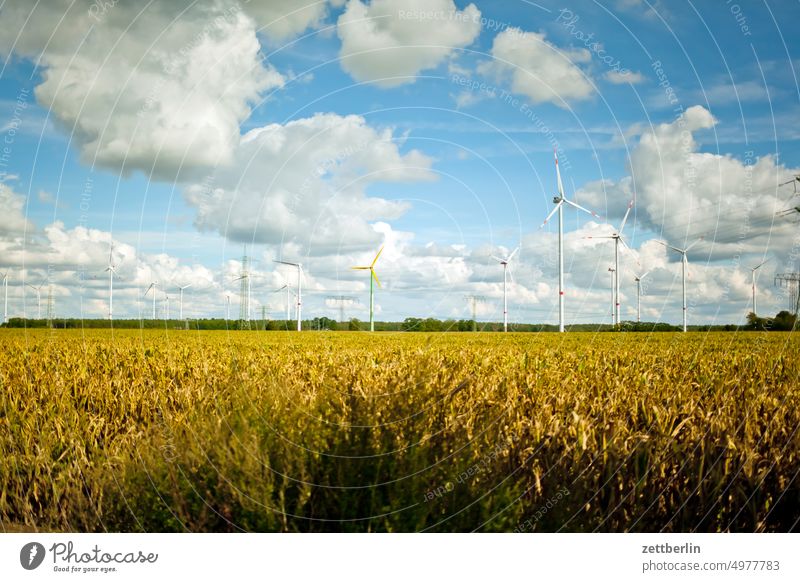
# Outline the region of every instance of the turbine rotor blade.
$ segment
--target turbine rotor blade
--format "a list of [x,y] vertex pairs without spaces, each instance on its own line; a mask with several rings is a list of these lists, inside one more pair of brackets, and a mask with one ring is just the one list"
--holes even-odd
[[378,277],[374,269],[370,268],[371,274],[375,281],[378,285],[379,287],[383,287],[382,286]]
[[619,229],[617,233],[621,235],[623,231],[634,203],[632,199],[629,204]]
[[562,200],[558,202],[554,208],[547,216],[542,224],[541,224],[539,228],[543,228],[562,205],[564,201]]
[[564,190],[562,181],[560,171],[557,154],[557,150],[558,149],[554,148],[554,154],[555,162],[557,177],[557,184],[559,196],[563,199],[564,197]]
[[575,202],[565,199],[562,201],[576,208],[596,218],[600,219],[602,217],[596,213],[587,209],[580,205]]
[[384,246],[382,246],[376,255],[370,266],[370,268],[374,267],[378,260],[380,256],[384,249]]
[[514,250],[508,257],[506,260],[506,262],[510,262],[520,249],[520,247],[519,246],[514,249]]

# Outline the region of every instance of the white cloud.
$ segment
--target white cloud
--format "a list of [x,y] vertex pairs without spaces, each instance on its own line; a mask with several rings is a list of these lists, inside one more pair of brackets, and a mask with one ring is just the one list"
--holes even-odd
[[363,117],[353,115],[319,114],[310,118],[293,121],[284,125],[274,124],[252,130],[243,137],[231,168],[220,169],[209,181],[192,185],[185,192],[186,200],[197,209],[196,226],[202,230],[214,230],[233,240],[278,243],[301,241],[305,252],[318,252],[315,247],[326,248],[325,254],[333,254],[339,249],[374,245],[378,238],[369,223],[379,220],[396,219],[407,210],[406,204],[366,195],[366,189],[377,183],[432,179],[431,160],[414,149],[402,155],[399,148],[403,140],[394,137],[390,128],[378,131],[367,124]]
[[458,48],[467,46],[475,40],[480,32],[480,12],[473,3],[462,10],[458,10],[453,0],[373,0],[367,4],[359,0],[350,0],[344,12],[338,20],[337,31],[342,43],[340,56],[342,66],[356,81],[373,81],[380,86],[387,88],[413,82],[416,75],[425,70],[433,69],[442,63]]
[[34,226],[27,220],[25,209],[26,201],[24,196],[15,192],[8,184],[0,181],[0,207],[3,213],[3,218],[0,222],[0,238],[9,238],[22,236],[24,233],[33,231]]
[[591,55],[587,49],[568,50],[560,49],[545,39],[545,33],[525,32],[518,28],[508,28],[495,37],[491,51],[494,60],[479,65],[479,71],[510,83],[511,91],[527,96],[533,103],[551,102],[564,108],[567,102],[588,99],[593,93],[594,89],[587,76],[578,65],[591,61]]
[[312,0],[276,0],[260,1],[254,0],[246,4],[244,8],[249,15],[255,19],[259,26],[259,32],[277,41],[283,41],[296,36],[310,28],[319,28],[329,12],[329,5],[336,7],[343,5],[346,0],[332,0],[328,2]]
[[230,163],[239,138],[239,124],[250,115],[250,106],[266,90],[281,86],[284,78],[260,58],[255,22],[233,2],[183,1],[153,3],[145,9],[123,1],[101,11],[88,0],[49,3],[5,2],[0,27],[0,53],[26,56],[42,67],[42,81],[35,91],[38,102],[49,109],[80,146],[83,161],[116,169],[137,170],[171,178],[180,170]]
[[605,79],[613,84],[637,84],[643,82],[645,79],[643,73],[625,70],[619,71],[613,70],[607,72],[604,76]]

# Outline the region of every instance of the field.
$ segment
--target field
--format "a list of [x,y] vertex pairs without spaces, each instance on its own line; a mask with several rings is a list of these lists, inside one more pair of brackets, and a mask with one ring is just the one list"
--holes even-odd
[[0,520],[3,530],[106,531],[790,531],[800,518],[800,391],[797,335],[779,333],[675,334],[491,334],[219,332],[1,330],[0,337]]

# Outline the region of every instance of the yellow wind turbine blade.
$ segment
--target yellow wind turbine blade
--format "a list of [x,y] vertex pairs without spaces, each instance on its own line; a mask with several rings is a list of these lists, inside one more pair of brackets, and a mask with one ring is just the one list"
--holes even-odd
[[374,269],[370,268],[371,273],[379,287],[383,287],[382,286],[378,277]]
[[384,249],[384,247],[382,246],[375,257],[372,263],[371,262],[371,267],[374,267],[377,261]]
[[354,266],[350,268],[354,270],[369,270],[372,268],[368,266]]

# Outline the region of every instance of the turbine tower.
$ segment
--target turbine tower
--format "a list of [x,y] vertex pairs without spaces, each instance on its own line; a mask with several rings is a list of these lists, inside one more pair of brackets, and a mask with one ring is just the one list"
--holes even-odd
[[179,290],[179,319],[183,322],[183,293],[185,289],[192,287],[192,284],[183,285],[183,286],[179,285],[177,286]]
[[512,282],[513,284],[513,275],[509,271],[509,264],[512,259],[519,250],[518,246],[507,258],[503,259],[493,255],[492,258],[503,266],[503,306],[504,324],[503,328],[504,332],[508,332],[508,315],[507,292],[508,275],[511,274]]
[[370,331],[374,333],[374,289],[373,280],[380,288],[381,285],[374,268],[377,261],[385,247],[382,246],[369,266],[355,266],[350,268],[357,270],[370,270],[370,300],[369,304],[370,320]]
[[250,283],[249,260],[245,250],[242,260],[242,268],[241,275],[233,281],[240,281],[240,300],[239,325],[240,329],[250,329],[250,294],[251,288]]
[[2,279],[4,290],[4,313],[3,322],[6,323],[8,322],[8,276],[9,274],[7,270],[3,275]]
[[752,296],[753,314],[757,316],[757,299],[756,276],[756,271],[772,259],[769,258],[752,268],[750,268],[751,272]]
[[302,329],[302,265],[303,264],[277,260],[274,262],[281,264],[296,267],[297,271],[297,287],[296,300],[297,330],[299,333]]
[[108,316],[110,321],[113,321],[113,279],[116,274],[116,267],[113,261],[113,250],[114,246],[112,240],[110,247],[109,258],[108,265],[105,271],[109,273],[109,309]]
[[290,309],[291,305],[290,294],[291,290],[288,284],[286,284],[281,287],[273,291],[273,293],[277,293],[283,291],[285,288],[286,292],[286,320],[287,322],[291,320],[291,316]]
[[566,199],[561,178],[557,155],[557,151],[554,151],[557,179],[558,195],[553,198],[553,201],[556,205],[539,228],[543,228],[554,214],[558,212],[558,237],[559,273],[558,277],[559,281],[559,332],[565,332],[564,317],[565,308],[564,303],[564,269],[563,216],[563,208],[565,204],[569,205],[598,219],[599,217],[596,213],[586,209],[574,202]]
[[158,281],[152,281],[149,287],[145,290],[144,296],[147,296],[148,293],[152,291],[153,302],[152,303],[152,320],[155,321],[156,319],[156,290],[159,284]]
[[619,281],[619,248],[620,242],[625,248],[629,248],[622,236],[622,232],[625,226],[634,203],[635,201],[631,200],[620,226],[618,230],[609,236],[600,236],[596,237],[590,236],[586,238],[610,239],[614,240],[614,250],[615,258],[614,269],[617,274],[614,278],[616,282],[614,289],[614,308],[612,312],[612,323],[618,326],[620,323],[620,304]]
[[637,323],[640,323],[641,319],[640,317],[641,311],[641,282],[649,273],[649,271],[640,276],[635,276],[634,278],[637,284]]
[[701,237],[684,249],[678,248],[659,240],[655,241],[681,254],[682,256],[682,294],[683,326],[683,332],[687,332],[687,307],[686,284],[687,271],[688,263],[687,254],[689,250],[702,240],[702,237]]
[[611,311],[612,325],[614,325],[616,321],[615,314],[615,303],[616,297],[615,292],[617,277],[617,270],[613,267],[609,267],[608,270],[611,274]]
[[230,295],[226,293],[226,323],[229,321],[230,317]]
[[39,286],[35,286],[30,284],[25,284],[29,287],[35,290],[37,297],[37,319],[41,319],[41,290],[44,285],[43,281]]

